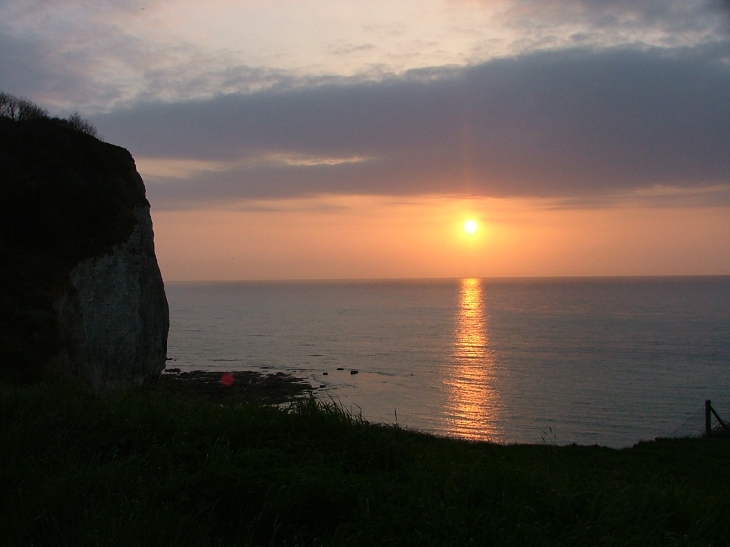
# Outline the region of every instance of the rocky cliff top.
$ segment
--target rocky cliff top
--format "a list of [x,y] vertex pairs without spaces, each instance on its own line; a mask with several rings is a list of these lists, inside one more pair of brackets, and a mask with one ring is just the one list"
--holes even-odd
[[122,148],[102,142],[92,136],[79,132],[48,119],[21,121],[0,118],[0,245],[6,248],[39,252],[69,263],[107,251],[128,238],[136,222],[131,212],[135,206],[147,205],[144,186],[129,152]]

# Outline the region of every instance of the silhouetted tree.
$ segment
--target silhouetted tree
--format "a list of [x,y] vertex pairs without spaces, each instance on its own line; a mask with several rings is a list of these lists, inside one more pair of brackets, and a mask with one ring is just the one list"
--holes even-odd
[[89,135],[94,137],[98,137],[98,132],[96,128],[88,121],[83,119],[78,112],[74,112],[65,120],[68,126],[75,130]]
[[78,112],[75,112],[65,119],[56,117],[50,119],[48,111],[42,108],[28,100],[9,94],[0,92],[0,118],[10,119],[14,121],[25,121],[37,119],[44,119],[49,120],[79,132],[98,138],[98,133],[96,128],[88,121],[82,118]]
[[15,120],[17,119],[18,105],[18,99],[11,95],[4,93],[0,93],[0,117],[5,118],[9,118]]
[[44,109],[25,99],[19,98],[9,94],[4,93],[0,93],[0,117],[10,118],[15,121],[24,121],[34,119],[41,119],[49,117],[48,112]]

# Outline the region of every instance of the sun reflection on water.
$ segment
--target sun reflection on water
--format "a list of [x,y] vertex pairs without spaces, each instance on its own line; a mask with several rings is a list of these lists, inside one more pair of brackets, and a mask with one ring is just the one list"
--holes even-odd
[[477,440],[499,440],[499,430],[496,425],[499,397],[495,387],[494,359],[489,347],[487,321],[485,317],[483,292],[480,279],[462,279],[460,291],[460,308],[456,320],[453,353],[451,361],[445,369],[446,375],[444,379],[448,395],[444,411],[444,430],[448,435]]

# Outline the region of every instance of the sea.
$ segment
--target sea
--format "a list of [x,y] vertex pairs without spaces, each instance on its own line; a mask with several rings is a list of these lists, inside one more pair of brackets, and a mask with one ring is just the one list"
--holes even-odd
[[371,422],[383,423],[444,436],[501,443],[594,444],[618,448],[659,437],[700,435],[704,430],[704,404],[708,398],[721,417],[730,418],[730,276],[694,277],[476,279],[166,283],[171,318],[167,367],[190,370],[283,372],[309,381],[317,398],[339,405]]

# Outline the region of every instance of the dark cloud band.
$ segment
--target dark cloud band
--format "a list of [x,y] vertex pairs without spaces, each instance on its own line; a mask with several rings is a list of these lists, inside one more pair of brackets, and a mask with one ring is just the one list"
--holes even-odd
[[[330,84],[298,89],[222,96],[207,100],[170,104],[152,103],[98,117],[93,120],[110,141],[129,147],[137,157],[180,158],[222,162],[228,169],[199,172],[189,178],[150,184],[153,199],[162,206],[243,198],[277,198],[323,194],[410,194],[441,193],[494,196],[576,196],[661,184],[686,188],[730,183],[730,51],[725,43],[693,50],[627,49],[545,52],[488,62],[479,66],[418,71],[378,82]],[[317,158],[343,158],[364,157],[367,161],[317,163]],[[304,163],[261,161],[273,157],[312,158]]]

